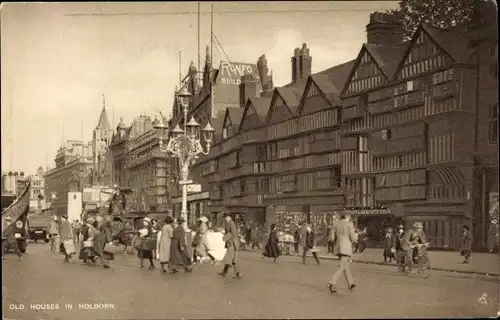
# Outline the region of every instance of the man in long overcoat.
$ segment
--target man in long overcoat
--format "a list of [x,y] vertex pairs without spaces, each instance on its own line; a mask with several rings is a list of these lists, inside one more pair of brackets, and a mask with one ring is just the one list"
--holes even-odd
[[461,239],[461,254],[464,258],[464,259],[463,263],[468,265],[471,254],[472,242],[472,235],[467,225],[463,225],[463,233]]
[[222,261],[224,265],[223,271],[219,273],[221,275],[225,277],[230,267],[233,267],[235,275],[234,278],[237,279],[241,278],[241,276],[238,264],[238,252],[240,248],[240,242],[239,237],[238,230],[230,214],[226,212],[225,217],[226,224],[225,229],[225,233],[223,239],[225,242],[226,253]]

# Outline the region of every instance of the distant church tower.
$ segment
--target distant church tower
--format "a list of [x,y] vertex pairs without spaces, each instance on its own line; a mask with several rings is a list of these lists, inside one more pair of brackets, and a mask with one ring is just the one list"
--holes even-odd
[[109,165],[106,160],[107,158],[107,148],[111,142],[111,139],[113,134],[113,130],[109,121],[106,109],[105,97],[103,94],[103,107],[99,119],[97,126],[93,131],[92,148],[93,152],[94,184],[97,182],[101,185],[109,174],[108,169]]

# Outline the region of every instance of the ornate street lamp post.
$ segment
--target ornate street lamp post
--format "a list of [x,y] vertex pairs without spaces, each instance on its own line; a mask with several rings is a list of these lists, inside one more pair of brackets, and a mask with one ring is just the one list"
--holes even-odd
[[[176,97],[183,110],[184,117],[182,129],[178,123],[172,131],[168,130],[167,119],[161,115],[161,122],[156,117],[153,123],[154,128],[159,132],[159,148],[161,152],[169,153],[172,156],[178,158],[181,178],[179,182],[182,188],[182,201],[181,216],[185,219],[184,228],[187,229],[188,212],[187,207],[187,186],[193,182],[188,180],[189,170],[189,166],[201,155],[209,155],[211,142],[215,131],[209,123],[201,131],[203,134],[203,140],[200,134],[200,126],[192,116],[188,123],[187,121],[189,100],[188,99],[191,95],[184,86],[180,91],[176,93]],[[202,141],[205,141],[205,149],[202,145]]]

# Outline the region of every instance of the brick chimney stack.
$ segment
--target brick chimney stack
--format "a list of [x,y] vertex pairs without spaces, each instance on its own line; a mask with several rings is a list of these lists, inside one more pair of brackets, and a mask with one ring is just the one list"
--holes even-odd
[[375,12],[370,15],[370,23],[366,26],[367,36],[367,42],[370,44],[390,46],[395,46],[400,45],[403,41],[403,37],[404,31],[401,22],[401,17],[397,14],[392,14],[379,12]]
[[241,77],[241,82],[239,86],[240,98],[240,107],[245,107],[246,103],[249,98],[256,97],[257,95],[257,83],[255,77],[251,74],[246,74]]
[[260,56],[257,62],[257,67],[262,87],[262,92],[265,92],[273,89],[272,73],[270,76],[269,74],[269,70],[267,64],[267,60],[265,55],[261,55],[263,56]]
[[296,83],[297,82],[308,77],[311,73],[312,65],[312,58],[310,55],[310,51],[305,42],[301,48],[295,48],[294,55],[291,59],[292,65],[292,82]]

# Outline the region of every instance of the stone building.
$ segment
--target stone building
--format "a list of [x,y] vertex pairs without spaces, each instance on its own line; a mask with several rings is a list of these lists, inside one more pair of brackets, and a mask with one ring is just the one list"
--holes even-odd
[[170,181],[167,158],[165,153],[158,151],[159,143],[157,133],[153,128],[151,118],[147,116],[138,116],[128,128],[124,123],[122,118],[118,125],[112,139],[109,147],[113,166],[113,183],[126,188],[130,188],[134,191],[128,198],[127,210],[147,212],[153,216],[157,215],[162,216],[168,214],[170,197],[169,192]]
[[62,215],[67,213],[68,199],[68,192],[74,191],[78,192],[82,192],[84,187],[92,185],[93,157],[91,143],[82,143],[82,141],[73,140],[69,140],[58,149],[55,159],[56,167],[45,172],[44,178],[45,188],[45,193],[50,199],[51,204],[55,214]]

